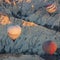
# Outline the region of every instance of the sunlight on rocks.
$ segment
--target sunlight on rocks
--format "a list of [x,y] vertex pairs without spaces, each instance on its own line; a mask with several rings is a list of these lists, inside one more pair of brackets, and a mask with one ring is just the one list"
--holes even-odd
[[38,25],[32,22],[28,22],[23,20],[22,22],[24,23],[21,25],[26,26],[38,26]]
[[31,3],[31,0],[26,0],[27,3]]

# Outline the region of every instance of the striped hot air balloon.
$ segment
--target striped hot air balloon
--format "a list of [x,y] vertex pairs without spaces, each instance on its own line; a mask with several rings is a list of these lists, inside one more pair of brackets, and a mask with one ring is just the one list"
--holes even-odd
[[53,41],[47,41],[43,43],[42,47],[45,53],[52,54],[50,55],[54,54],[57,49],[57,44]]
[[48,4],[46,7],[46,11],[49,13],[53,13],[57,11],[57,4],[55,3],[51,3],[53,4]]

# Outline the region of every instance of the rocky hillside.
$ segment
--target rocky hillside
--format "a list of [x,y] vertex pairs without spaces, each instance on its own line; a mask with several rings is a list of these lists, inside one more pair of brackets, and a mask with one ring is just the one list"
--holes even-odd
[[[44,51],[42,49],[42,44],[46,41],[51,40],[55,42],[56,42],[56,43],[59,49],[60,47],[60,0],[49,0],[51,1],[47,0],[49,1],[45,0],[12,0],[14,1],[10,0],[12,1],[6,0],[1,0],[0,3],[0,53],[14,53],[29,54],[35,54],[39,55],[44,54]],[[19,38],[14,41],[11,39],[9,37],[7,33],[7,29],[10,25],[11,26],[13,25],[19,25],[22,29],[22,33]],[[47,5],[52,3],[55,2],[57,3],[57,11],[51,14],[47,12],[45,8],[46,8]],[[57,50],[59,54],[53,56],[53,58],[55,58],[54,60],[56,59],[60,59],[58,57],[56,58],[55,57],[60,54],[60,51],[58,50]],[[48,59],[49,56],[50,59],[50,55],[48,55],[48,57],[46,56]],[[32,58],[32,60],[34,59],[36,58]],[[45,59],[47,60],[46,57]],[[24,60],[23,58],[22,60]],[[52,56],[51,57],[52,59]]]

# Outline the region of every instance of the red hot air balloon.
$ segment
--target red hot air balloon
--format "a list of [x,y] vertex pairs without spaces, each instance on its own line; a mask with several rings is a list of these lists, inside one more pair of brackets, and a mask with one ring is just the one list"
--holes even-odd
[[51,55],[54,54],[57,49],[57,44],[55,42],[51,41],[48,41],[44,42],[42,47],[45,52]]

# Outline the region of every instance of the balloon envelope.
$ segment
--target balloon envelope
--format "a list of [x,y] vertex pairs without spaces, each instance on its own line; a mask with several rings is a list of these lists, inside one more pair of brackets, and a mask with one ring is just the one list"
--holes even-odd
[[53,54],[54,54],[57,49],[57,44],[55,42],[51,41],[47,41],[45,42],[44,42],[42,47],[45,52],[52,55]]
[[10,24],[11,22],[8,16],[9,15],[3,14],[5,13],[0,13],[0,21],[1,19],[0,24],[3,25]]
[[12,40],[14,40],[18,38],[20,36],[21,32],[21,27],[17,25],[15,26],[11,26],[7,29],[8,35]]
[[53,3],[54,4],[51,4],[46,7],[46,11],[50,13],[53,13],[57,11],[57,5]]

